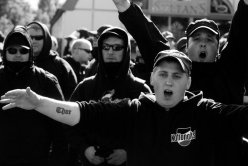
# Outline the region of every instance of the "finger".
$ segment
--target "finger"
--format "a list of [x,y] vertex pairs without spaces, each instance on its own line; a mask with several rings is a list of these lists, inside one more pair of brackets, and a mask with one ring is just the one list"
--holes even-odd
[[30,87],[28,87],[26,88],[26,92],[30,97],[33,93],[33,92]]
[[13,101],[13,99],[9,98],[3,98],[1,97],[0,103],[4,103],[2,104],[7,103],[12,103]]
[[96,164],[99,164],[103,162],[105,160],[103,158],[99,157],[94,157],[92,161]]
[[7,94],[8,95],[5,94],[1,96],[1,99],[10,99],[15,97],[15,96]]
[[118,163],[116,159],[112,158],[106,161],[108,162],[106,163],[111,164],[117,164]]
[[24,92],[25,92],[25,88],[24,90],[22,89],[14,89],[16,90],[11,90],[5,93],[3,96],[8,97],[12,97],[12,98],[17,96]]
[[117,153],[112,153],[107,157],[108,159],[115,158],[115,156],[119,156],[115,154]]
[[16,104],[14,103],[10,103],[2,107],[2,110],[5,110],[10,109],[16,107]]

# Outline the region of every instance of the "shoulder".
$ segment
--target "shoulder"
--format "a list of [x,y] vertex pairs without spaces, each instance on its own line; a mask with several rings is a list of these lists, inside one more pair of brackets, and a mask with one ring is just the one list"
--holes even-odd
[[57,77],[51,73],[47,71],[42,68],[35,66],[34,69],[36,74],[41,77],[45,79],[50,80],[54,82],[58,82]]
[[84,79],[80,82],[78,83],[78,87],[88,87],[93,85],[96,80],[95,81],[95,76],[91,76],[89,77],[88,77]]
[[57,55],[56,56],[55,55],[53,59],[56,66],[57,64],[60,68],[65,69],[68,71],[69,71],[73,70],[69,62],[66,60]]
[[152,92],[149,86],[147,85],[145,80],[138,77],[133,76],[133,85],[134,83],[135,87],[138,87],[144,89],[148,92]]

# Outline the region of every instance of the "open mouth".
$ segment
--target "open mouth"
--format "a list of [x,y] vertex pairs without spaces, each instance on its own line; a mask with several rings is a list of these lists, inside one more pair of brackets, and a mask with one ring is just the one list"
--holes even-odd
[[168,90],[164,90],[164,96],[166,97],[170,97],[174,94],[173,93],[172,91],[167,89]]
[[199,55],[200,58],[202,59],[206,58],[207,54],[206,56],[206,52],[201,52]]

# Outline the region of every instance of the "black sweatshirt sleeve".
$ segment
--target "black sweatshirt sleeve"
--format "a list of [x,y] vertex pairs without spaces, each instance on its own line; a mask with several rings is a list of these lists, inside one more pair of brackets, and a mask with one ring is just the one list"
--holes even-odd
[[203,119],[208,116],[208,120],[204,122],[203,123],[212,125],[215,132],[214,132],[218,137],[227,139],[229,138],[234,139],[232,138],[238,139],[242,137],[243,135],[248,133],[248,106],[244,105],[224,105],[226,104],[217,103],[211,100],[209,100],[209,101],[205,103],[206,113],[202,119]]
[[131,3],[131,6],[124,12],[119,13],[119,18],[126,28],[136,41],[142,56],[147,66],[150,70],[148,71],[152,71],[153,61],[158,52],[169,49],[169,47],[166,39],[164,38],[159,30],[156,26],[150,19],[145,16],[140,7],[133,3]]
[[229,33],[227,44],[226,46],[221,53],[219,68],[225,74],[229,81],[228,84],[229,84],[231,88],[229,89],[234,93],[238,93],[243,96],[244,90],[244,85],[246,80],[247,82],[248,78],[248,73],[247,75],[248,69],[248,49],[247,45],[248,31],[247,32],[248,26],[247,22],[248,20],[248,5],[244,4],[244,0],[240,0],[238,6],[238,7],[233,17]]

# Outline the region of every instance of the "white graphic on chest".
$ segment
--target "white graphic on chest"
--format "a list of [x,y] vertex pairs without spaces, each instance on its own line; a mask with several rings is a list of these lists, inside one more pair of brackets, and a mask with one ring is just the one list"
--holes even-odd
[[192,140],[196,139],[196,130],[192,131],[191,132],[191,127],[186,127],[188,128],[179,128],[177,129],[175,134],[171,134],[171,142],[176,142],[180,145],[184,147],[189,145],[190,144]]

